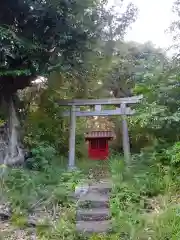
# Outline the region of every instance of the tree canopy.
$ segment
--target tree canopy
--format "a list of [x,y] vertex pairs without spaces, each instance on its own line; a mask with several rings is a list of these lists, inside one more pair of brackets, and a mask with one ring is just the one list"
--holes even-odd
[[14,92],[19,88],[23,88],[39,75],[47,75],[49,71],[56,67],[68,69],[71,66],[76,65],[81,62],[84,54],[88,49],[88,44],[93,43],[100,33],[99,22],[101,16],[98,15],[98,10],[99,6],[92,2],[86,1],[82,4],[77,1],[68,1],[64,0],[58,1],[21,1],[17,0],[13,1],[1,1],[0,6],[2,13],[0,19],[1,54],[1,64],[0,68],[1,80],[0,78],[1,89],[7,88],[8,93],[12,87]]
[[[112,8],[106,9],[106,1],[94,0],[77,1],[71,0],[49,1],[51,0],[17,0],[13,1],[9,0],[5,1],[3,0],[0,4],[1,13],[0,20],[0,61],[0,97],[1,115],[4,119],[8,119],[8,147],[4,155],[7,161],[20,153],[19,142],[19,131],[20,127],[17,113],[25,112],[19,104],[17,89],[23,89],[31,84],[39,76],[45,76],[48,80],[48,86],[57,86],[53,91],[62,92],[59,86],[69,89],[77,96],[82,97],[87,95],[90,81],[93,82],[90,78],[97,73],[97,65],[93,62],[101,59],[97,56],[99,51],[98,42],[103,43],[103,55],[107,46],[111,46],[111,51],[107,53],[111,58],[115,38],[123,39],[124,34],[128,26],[135,20],[136,14],[136,8],[130,3],[126,9],[117,14]],[[43,99],[46,94],[39,95],[39,99]],[[52,75],[57,76],[52,80]],[[25,97],[28,91],[24,91]],[[75,88],[79,89],[76,94]],[[123,10],[123,0],[121,6]],[[21,150],[21,156],[23,155]]]

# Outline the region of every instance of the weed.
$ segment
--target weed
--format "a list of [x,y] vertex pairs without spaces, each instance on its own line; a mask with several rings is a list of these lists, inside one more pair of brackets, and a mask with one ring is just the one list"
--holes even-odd
[[180,233],[179,223],[180,219],[177,213],[177,205],[174,206],[170,197],[178,190],[178,179],[172,174],[171,167],[158,164],[154,156],[154,152],[146,154],[146,151],[143,154],[137,155],[132,158],[132,163],[128,171],[125,167],[122,158],[112,159],[111,164],[110,162],[113,182],[113,189],[111,199],[111,208],[113,219],[113,226],[114,230],[118,235],[120,239],[137,240],[137,239],[141,240],[150,239],[154,240],[173,239],[179,239],[179,231]]

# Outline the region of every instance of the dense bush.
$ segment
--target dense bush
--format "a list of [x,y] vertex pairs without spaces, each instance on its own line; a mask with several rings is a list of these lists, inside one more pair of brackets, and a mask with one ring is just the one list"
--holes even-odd
[[[111,208],[114,221],[113,220],[115,232],[118,232],[120,238],[125,239],[130,239],[134,240],[139,239],[149,239],[158,240],[167,238],[168,239],[172,239],[172,235],[175,239],[179,236],[180,228],[179,229],[178,199],[177,192],[179,192],[179,171],[177,167],[172,169],[171,164],[176,164],[176,162],[172,161],[164,165],[162,159],[166,158],[172,160],[178,158],[178,149],[179,143],[177,143],[166,151],[161,152],[161,158],[160,156],[160,152],[156,152],[154,148],[144,150],[141,154],[133,157],[131,166],[127,169],[120,158],[113,159],[111,163],[111,169],[114,186],[111,198]],[[171,220],[174,224],[169,224]],[[169,155],[167,156],[167,151]]]
[[[71,197],[77,184],[85,178],[84,174],[80,171],[68,172],[60,162],[53,158],[52,151],[50,148],[45,150],[45,153],[42,148],[33,152],[37,154],[32,165],[34,169],[32,170],[21,168],[7,169],[1,177],[1,198],[7,203],[11,210],[11,224],[19,228],[26,230],[29,216],[34,216],[33,219],[37,220],[37,224],[35,228],[38,239],[59,239],[79,239],[75,231],[75,215],[76,201]],[[38,166],[36,161],[40,161]],[[50,152],[50,156],[46,155]]]
[[[27,167],[29,169],[41,171],[48,171],[48,170],[52,163],[57,157],[56,154],[57,156],[56,150],[52,147],[41,143],[40,145],[35,148],[32,148],[31,151],[31,158],[28,158],[26,162],[25,163],[25,167]],[[60,162],[60,159],[59,160]]]
[[166,153],[168,158],[169,158],[170,162],[170,164],[175,165],[173,166],[179,167],[180,159],[180,142],[176,142],[173,146],[168,149],[167,149]]

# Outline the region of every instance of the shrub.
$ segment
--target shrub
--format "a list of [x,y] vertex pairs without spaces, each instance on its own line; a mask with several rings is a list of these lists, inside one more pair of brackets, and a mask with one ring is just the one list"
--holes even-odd
[[27,160],[25,164],[26,167],[33,170],[44,171],[46,171],[52,163],[52,161],[53,161],[57,158],[56,151],[54,148],[45,144],[38,144],[40,145],[35,148],[32,148],[31,153],[32,153],[32,157]]
[[[119,239],[136,240],[152,239],[156,240],[165,239],[169,239],[170,225],[170,221],[162,220],[169,226],[163,228],[164,233],[160,235],[160,231],[156,225],[162,223],[161,217],[160,217],[155,210],[157,205],[159,211],[166,211],[169,205],[171,208],[171,195],[175,193],[179,189],[179,185],[177,179],[174,179],[170,166],[165,166],[155,157],[159,155],[151,149],[146,149],[138,155],[132,157],[131,164],[128,169],[125,166],[121,157],[117,158],[111,160],[111,170],[113,182],[113,189],[111,197],[111,208],[113,219],[113,225],[115,232],[119,235]],[[178,229],[178,217],[173,215],[174,216],[166,216],[171,219],[172,219],[175,224],[172,228],[173,233]],[[175,237],[179,236],[174,233]],[[156,218],[152,217],[154,214]]]
[[176,142],[173,146],[167,149],[166,153],[169,159],[171,164],[175,166],[178,166],[179,168],[180,164],[180,142]]

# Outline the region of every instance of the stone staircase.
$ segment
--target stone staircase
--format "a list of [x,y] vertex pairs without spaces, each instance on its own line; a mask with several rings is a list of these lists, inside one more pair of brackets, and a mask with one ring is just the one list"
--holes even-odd
[[84,195],[79,198],[77,208],[77,220],[76,225],[77,231],[85,233],[105,233],[110,231],[111,229],[111,218],[109,206],[109,193],[111,190],[111,185],[109,181],[99,181],[101,182],[91,184],[89,187],[88,192]]

